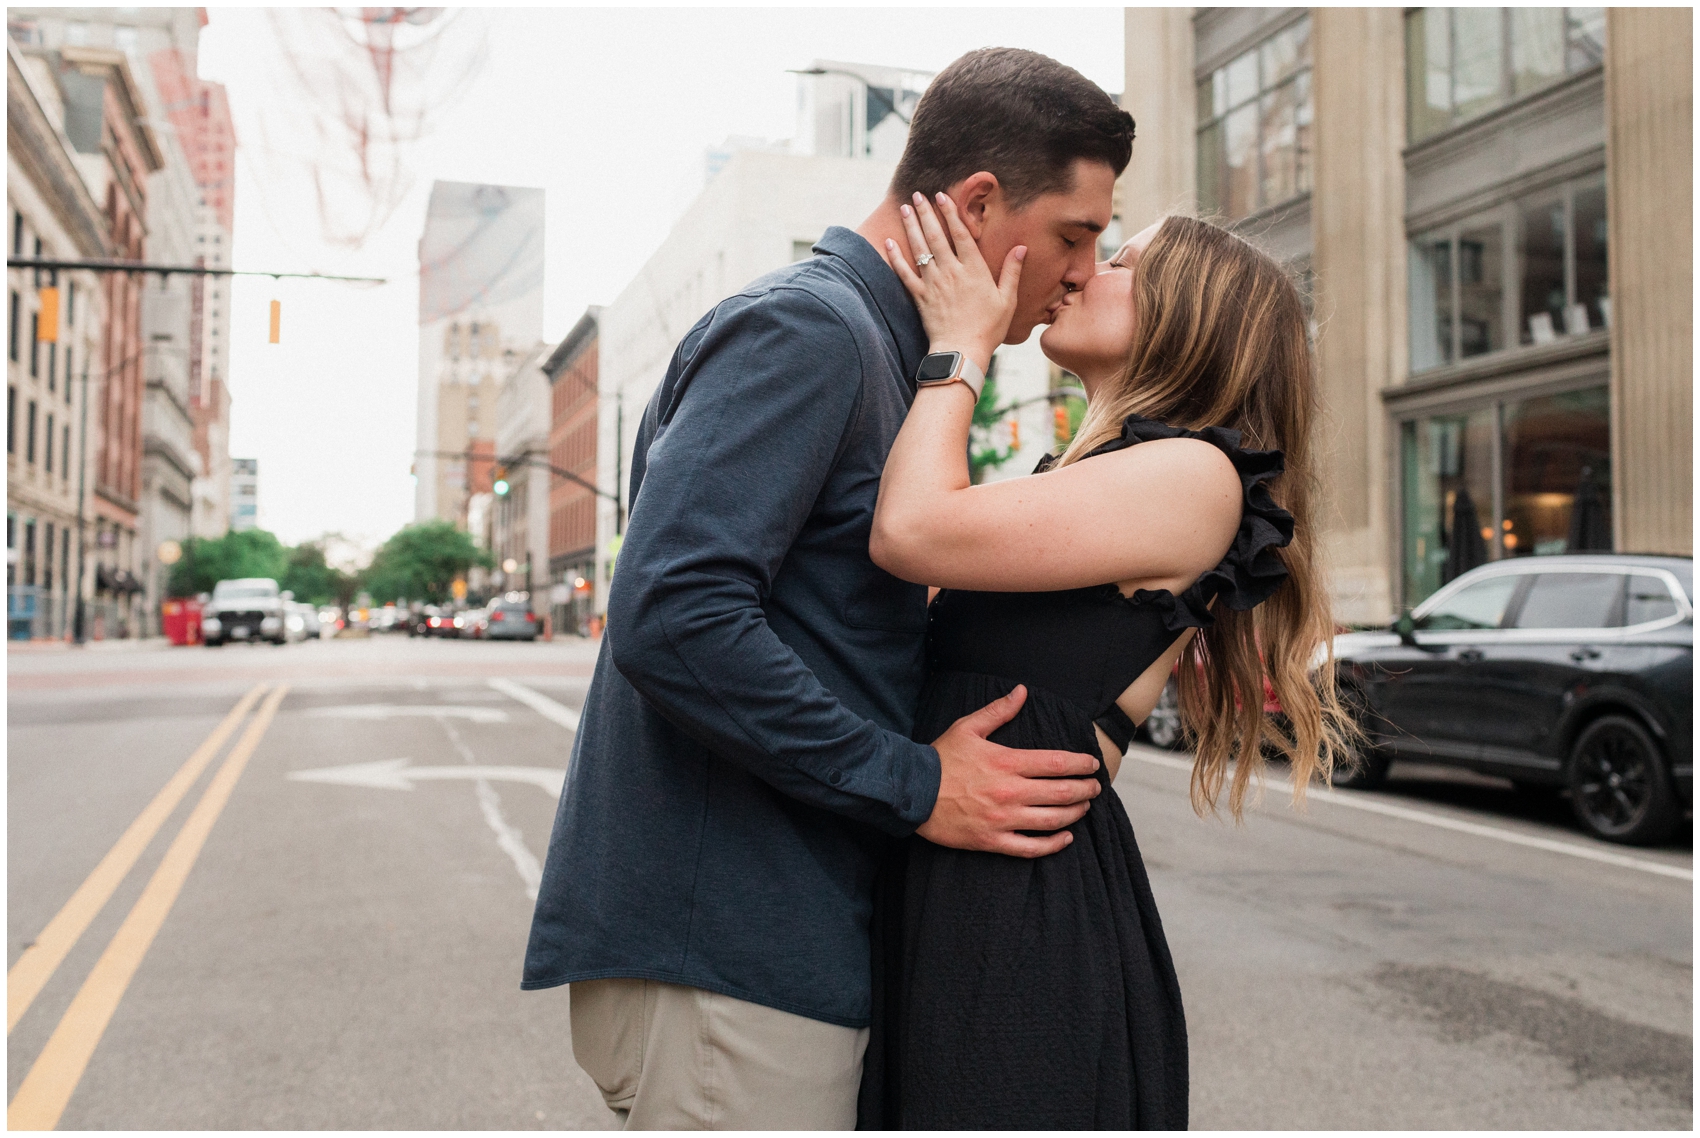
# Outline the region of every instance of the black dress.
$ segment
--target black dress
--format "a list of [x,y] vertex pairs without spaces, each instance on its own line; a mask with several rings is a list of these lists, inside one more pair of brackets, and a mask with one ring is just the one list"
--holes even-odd
[[[1185,1129],[1188,1116],[1187,1040],[1180,991],[1154,899],[1127,814],[1102,769],[1103,792],[1071,830],[1073,843],[1040,860],[948,849],[912,836],[881,871],[873,919],[873,1017],[859,1104],[862,1129]],[[1247,610],[1273,593],[1287,573],[1274,548],[1289,543],[1294,521],[1273,502],[1265,483],[1283,470],[1281,453],[1241,450],[1238,432],[1215,428],[1195,433],[1135,416],[1093,456],[1157,438],[1200,437],[1230,456],[1244,485],[1242,524],[1225,560],[1182,594],[1142,590],[1125,599],[1114,585],[1046,593],[940,592],[929,611],[929,670],[913,737],[930,742],[962,716],[1026,683],[1029,695],[1017,716],[990,737],[1005,746],[1099,753],[1093,721],[1114,713],[1114,699],[1168,650],[1186,628],[1210,625],[1209,601]]]

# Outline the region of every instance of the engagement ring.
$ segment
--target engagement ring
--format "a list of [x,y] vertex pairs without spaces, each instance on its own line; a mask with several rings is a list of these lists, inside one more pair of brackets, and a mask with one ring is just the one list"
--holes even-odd
[[929,264],[934,258],[933,253],[928,252],[916,256],[916,263],[918,268],[923,268]]

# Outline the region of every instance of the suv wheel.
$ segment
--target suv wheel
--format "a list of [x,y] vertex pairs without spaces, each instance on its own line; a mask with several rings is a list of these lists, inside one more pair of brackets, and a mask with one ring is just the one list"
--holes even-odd
[[1568,783],[1573,812],[1585,829],[1603,840],[1636,845],[1656,844],[1669,836],[1677,820],[1677,805],[1673,788],[1659,748],[1641,723],[1626,716],[1608,715],[1589,723],[1573,745],[1568,771]]
[[1171,675],[1164,687],[1155,706],[1143,723],[1143,730],[1148,740],[1155,746],[1170,750],[1178,748],[1181,744],[1183,736],[1177,680]]

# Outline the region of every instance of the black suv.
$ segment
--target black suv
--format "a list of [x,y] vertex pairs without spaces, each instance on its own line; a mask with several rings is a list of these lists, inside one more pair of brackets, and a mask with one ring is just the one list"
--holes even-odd
[[1579,823],[1600,839],[1649,845],[1668,838],[1692,799],[1692,710],[1693,582],[1691,558],[1602,554],[1530,557],[1496,562],[1462,574],[1384,632],[1346,633],[1334,641],[1341,690],[1357,709],[1370,742],[1355,769],[1336,776],[1336,785],[1371,786],[1385,779],[1390,762],[1403,758],[1452,764],[1510,779],[1522,787],[1566,787]]

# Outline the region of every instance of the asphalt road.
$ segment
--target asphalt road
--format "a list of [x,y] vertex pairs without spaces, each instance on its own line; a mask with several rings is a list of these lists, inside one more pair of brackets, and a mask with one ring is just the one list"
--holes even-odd
[[[9,1122],[77,1129],[606,1128],[612,1119],[571,1057],[565,991],[517,991],[533,890],[594,649],[580,642],[501,644],[375,639],[262,648],[19,651],[8,654]],[[1117,780],[1148,862],[1186,997],[1191,1044],[1195,1128],[1692,1128],[1692,841],[1644,852],[1597,844],[1573,829],[1561,801],[1524,800],[1499,783],[1434,769],[1398,769],[1385,791],[1318,796],[1296,814],[1276,787],[1241,826],[1193,817],[1181,758],[1137,746]]]

